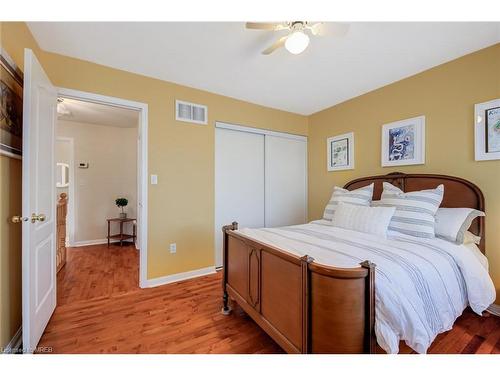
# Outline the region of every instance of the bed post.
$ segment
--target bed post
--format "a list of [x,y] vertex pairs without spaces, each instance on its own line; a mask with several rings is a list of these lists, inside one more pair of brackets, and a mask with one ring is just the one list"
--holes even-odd
[[364,268],[368,269],[368,274],[366,278],[365,295],[365,339],[364,348],[365,353],[375,354],[376,350],[376,338],[374,330],[375,314],[375,270],[376,264],[375,264],[367,260],[359,264]]
[[302,353],[307,354],[311,352],[311,341],[310,337],[311,319],[311,315],[310,310],[311,304],[310,275],[309,264],[313,262],[315,259],[307,255],[300,258],[301,262],[302,276],[302,340]]
[[228,295],[226,286],[227,280],[228,269],[227,265],[228,253],[227,254],[228,248],[228,236],[227,231],[232,230],[238,230],[238,223],[233,221],[231,225],[223,226],[222,230],[223,232],[223,277],[222,281],[223,295],[223,306],[221,311],[223,315],[229,315],[231,312],[231,308],[228,303],[229,296]]

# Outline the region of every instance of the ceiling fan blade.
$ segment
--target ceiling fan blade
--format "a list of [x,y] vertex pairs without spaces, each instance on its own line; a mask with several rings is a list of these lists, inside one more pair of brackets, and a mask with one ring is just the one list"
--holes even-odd
[[282,37],[279,39],[272,45],[263,51],[262,50],[262,54],[267,55],[268,55],[275,51],[275,50],[284,46],[285,42],[288,37],[288,35],[283,37]]
[[345,36],[349,30],[350,26],[350,25],[346,23],[334,22],[335,23],[330,23],[328,27],[328,31],[327,31],[329,35],[340,37]]
[[268,23],[250,22],[246,22],[246,28],[249,29],[269,30],[281,30],[283,25],[280,23]]
[[317,35],[323,35],[324,33],[324,23],[322,22],[317,22],[319,23],[315,23],[310,26],[306,27],[310,29],[312,34],[316,36]]

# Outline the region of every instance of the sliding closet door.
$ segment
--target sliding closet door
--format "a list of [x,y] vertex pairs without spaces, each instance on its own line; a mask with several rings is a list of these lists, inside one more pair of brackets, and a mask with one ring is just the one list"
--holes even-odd
[[229,224],[233,221],[237,221],[241,227],[265,227],[264,208],[264,135],[220,128],[216,128],[215,154],[215,263],[217,267],[222,266],[222,226]]
[[305,223],[307,219],[307,143],[305,138],[294,138],[266,135],[265,142],[265,215],[266,227],[272,227],[292,225]]

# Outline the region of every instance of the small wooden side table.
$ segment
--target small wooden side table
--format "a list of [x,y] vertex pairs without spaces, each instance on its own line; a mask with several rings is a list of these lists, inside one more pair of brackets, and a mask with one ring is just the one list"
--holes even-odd
[[[107,241],[108,248],[110,245],[110,239],[120,239],[120,246],[123,246],[123,241],[128,239],[132,239],[135,244],[136,234],[136,218],[124,218],[126,219],[118,218],[108,218],[107,221],[108,232]],[[133,235],[123,233],[123,224],[128,222],[133,222]],[[118,222],[120,230],[119,234],[111,235],[110,230],[111,222]]]

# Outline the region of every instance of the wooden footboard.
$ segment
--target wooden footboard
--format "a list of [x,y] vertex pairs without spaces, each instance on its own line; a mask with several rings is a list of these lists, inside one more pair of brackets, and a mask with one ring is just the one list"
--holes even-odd
[[288,353],[375,353],[374,316],[375,312],[374,297],[374,264],[367,261],[361,263],[359,268],[336,268],[315,263],[313,258],[306,256],[300,257],[252,239],[236,232],[239,224],[235,223],[223,227],[224,240],[223,299],[223,314],[229,314],[231,310],[229,299],[236,301],[246,313]]

